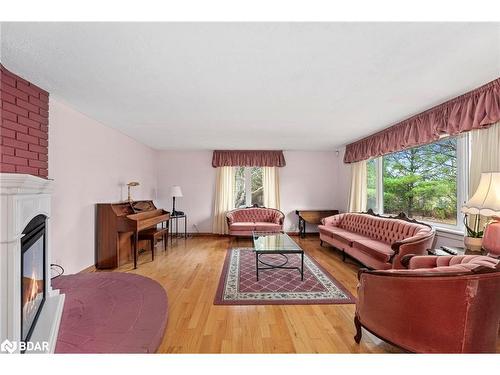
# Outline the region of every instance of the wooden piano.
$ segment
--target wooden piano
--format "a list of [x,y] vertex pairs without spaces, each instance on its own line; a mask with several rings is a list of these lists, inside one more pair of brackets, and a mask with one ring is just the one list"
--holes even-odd
[[169,212],[162,209],[157,209],[152,201],[148,200],[140,201],[113,203],[102,203],[96,204],[96,229],[95,266],[99,269],[109,269],[116,268],[133,260],[135,269],[137,266],[137,255],[139,243],[138,238],[139,231],[154,227],[160,223],[166,223],[167,227],[170,216]]

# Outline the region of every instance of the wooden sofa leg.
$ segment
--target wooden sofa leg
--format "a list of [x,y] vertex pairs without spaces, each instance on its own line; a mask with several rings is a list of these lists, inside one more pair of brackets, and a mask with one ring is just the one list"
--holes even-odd
[[342,261],[345,262],[346,261],[346,257],[345,252],[346,251],[342,250]]
[[320,240],[320,246],[323,247],[323,240]]
[[357,315],[356,314],[354,318],[354,322],[356,329],[356,334],[354,337],[355,342],[359,344],[361,340],[362,336],[362,328],[361,324]]

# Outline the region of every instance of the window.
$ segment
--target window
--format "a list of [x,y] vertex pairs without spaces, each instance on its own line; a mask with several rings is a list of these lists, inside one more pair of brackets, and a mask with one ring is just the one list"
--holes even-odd
[[466,195],[465,173],[467,164],[467,136],[449,137],[428,145],[413,148],[394,153],[367,162],[367,208],[371,208],[376,212],[393,215],[403,212],[409,217],[443,227],[459,229],[462,225],[459,215],[459,208]]
[[263,196],[262,167],[235,167],[235,202],[234,206],[237,208],[255,205],[263,206]]
[[378,160],[374,159],[368,161],[367,166],[367,209],[371,209],[378,213],[377,202],[377,170]]

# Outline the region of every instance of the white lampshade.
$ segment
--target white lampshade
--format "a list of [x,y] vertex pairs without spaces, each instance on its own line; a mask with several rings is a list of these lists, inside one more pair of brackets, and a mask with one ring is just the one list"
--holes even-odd
[[461,211],[468,214],[479,214],[485,216],[500,216],[500,172],[489,172],[481,174],[480,182],[476,191],[472,197],[463,205]]
[[171,196],[174,197],[183,197],[182,191],[180,186],[175,185],[171,187]]

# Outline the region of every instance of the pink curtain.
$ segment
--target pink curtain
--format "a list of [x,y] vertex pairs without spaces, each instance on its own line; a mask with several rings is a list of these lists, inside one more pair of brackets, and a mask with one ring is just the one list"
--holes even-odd
[[272,167],[283,167],[286,165],[284,156],[282,151],[263,151],[241,150],[216,150],[213,152],[212,167],[235,166],[249,166]]
[[413,147],[430,143],[439,139],[441,135],[454,135],[476,129],[485,128],[500,120],[500,78],[493,81],[474,90],[403,121],[384,130],[354,143],[347,145],[344,159],[344,163],[352,163]]

